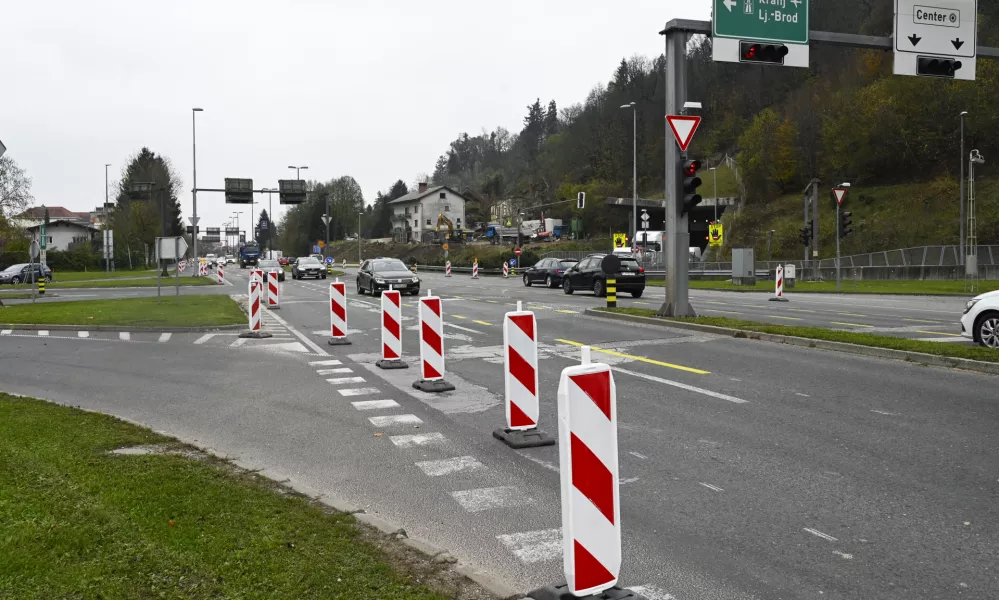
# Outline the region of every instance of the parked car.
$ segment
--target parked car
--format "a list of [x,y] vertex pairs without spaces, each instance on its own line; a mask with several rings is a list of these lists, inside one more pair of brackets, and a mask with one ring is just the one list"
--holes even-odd
[[326,272],[324,267],[320,261],[311,256],[298,258],[292,266],[292,279],[302,279],[306,277],[313,277],[317,279],[326,279]]
[[257,268],[263,270],[263,280],[266,282],[268,278],[268,274],[271,270],[275,270],[279,272],[278,282],[283,282],[285,279],[285,271],[278,261],[274,260],[260,260],[258,264]]
[[961,319],[961,334],[966,337],[983,346],[994,349],[999,349],[999,290],[979,295],[968,301],[963,315]]
[[365,261],[361,264],[356,278],[358,295],[368,291],[374,296],[383,291],[388,289],[390,285],[403,294],[408,293],[418,296],[420,289],[420,279],[412,273],[406,265],[401,260],[393,258],[378,258]]
[[566,259],[546,258],[525,270],[523,277],[523,282],[526,287],[536,283],[544,283],[547,287],[552,288],[561,287],[564,273],[570,268],[579,262],[573,259]]
[[[595,296],[602,297],[606,295],[606,282],[607,276],[601,268],[601,262],[607,254],[593,254],[584,258],[581,262],[567,270],[563,277],[563,290],[566,295],[578,290],[592,290]],[[638,263],[634,256],[630,254],[615,253],[621,263],[621,267],[616,276],[616,289],[618,294],[628,292],[635,298],[642,297],[646,284],[646,278],[644,270]]]
[[51,282],[53,278],[52,270],[46,266],[43,271],[41,264],[35,263],[30,265],[26,263],[12,265],[0,273],[0,284],[18,284],[27,282],[40,281],[44,271],[44,281]]

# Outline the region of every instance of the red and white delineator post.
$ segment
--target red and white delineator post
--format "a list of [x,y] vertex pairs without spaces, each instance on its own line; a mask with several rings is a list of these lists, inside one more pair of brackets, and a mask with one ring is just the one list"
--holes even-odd
[[401,302],[401,292],[391,289],[381,293],[381,303],[382,325],[381,329],[382,357],[375,365],[383,369],[397,369],[408,368],[408,364],[402,360],[402,354],[401,333],[402,329]]
[[445,372],[443,319],[442,302],[440,298],[431,295],[431,290],[427,289],[427,296],[420,298],[418,310],[420,326],[420,347],[421,379],[413,383],[414,388],[427,392],[437,392],[450,391],[455,389],[454,385],[444,380]]
[[343,258],[342,261],[342,270],[344,270],[345,271],[347,266],[347,262],[345,258]]
[[203,277],[208,276],[208,265],[207,261],[199,261],[199,276]]
[[280,297],[279,281],[280,271],[276,270],[270,270],[268,274],[267,285],[268,290],[267,297],[267,305],[269,309],[276,309],[280,308]]
[[332,346],[341,345],[349,345],[352,343],[347,338],[346,290],[346,284],[342,282],[338,279],[334,282],[330,282],[330,310],[331,336],[327,343]]
[[447,260],[445,267],[445,277],[451,277],[451,262]]
[[223,265],[220,262],[217,266],[217,284],[222,286],[225,282]]
[[472,271],[472,278],[474,279],[478,279],[479,277],[478,273],[479,269],[478,263],[477,259],[473,262]]
[[575,596],[598,593],[616,586],[621,566],[621,541],[616,397],[616,385],[609,365],[590,362],[590,348],[585,345],[582,349],[582,365],[565,368],[561,374],[558,395],[558,412],[560,443],[560,462],[564,572],[569,590]]
[[251,275],[248,285],[248,308],[249,328],[247,332],[241,333],[239,337],[244,338],[270,338],[272,335],[261,330],[261,297],[263,282],[255,277]]
[[504,261],[502,270],[503,272],[503,277],[508,279],[509,275],[509,265],[508,263]]
[[786,302],[790,301],[783,295],[784,285],[784,269],[783,265],[778,265],[776,269],[775,284],[775,296],[769,299],[771,301]]
[[539,402],[539,382],[537,324],[534,311],[523,311],[522,302],[518,301],[516,311],[506,312],[503,323],[504,351],[504,368],[506,427],[495,430],[492,435],[515,449],[551,445],[556,442],[553,438],[546,436],[537,429],[540,411]]

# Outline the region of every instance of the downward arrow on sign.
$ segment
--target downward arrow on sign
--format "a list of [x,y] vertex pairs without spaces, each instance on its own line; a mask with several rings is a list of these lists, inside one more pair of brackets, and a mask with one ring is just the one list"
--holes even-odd
[[922,38],[918,37],[916,34],[912,34],[912,35],[908,37],[913,46],[916,46]]
[[724,0],[723,5],[727,8],[729,12],[732,12],[732,9],[736,6],[737,2],[734,0]]
[[952,44],[954,45],[955,49],[960,49],[962,45],[965,43],[958,38],[954,40],[952,40]]

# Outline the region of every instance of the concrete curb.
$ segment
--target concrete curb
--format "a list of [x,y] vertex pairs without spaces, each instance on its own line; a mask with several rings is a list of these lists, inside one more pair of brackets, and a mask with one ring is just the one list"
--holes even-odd
[[220,326],[182,327],[150,327],[128,326],[103,326],[69,325],[21,324],[12,324],[0,323],[0,327],[7,329],[35,331],[39,330],[60,331],[86,331],[109,332],[133,332],[140,333],[144,332],[159,333],[198,333],[220,331],[233,331],[245,329],[245,324]]
[[585,309],[584,314],[597,317],[663,327],[687,330],[724,336],[779,343],[802,347],[836,351],[865,356],[912,362],[930,366],[953,368],[993,375],[999,375],[999,363],[993,363],[960,358],[940,356],[918,352],[899,350],[776,334],[772,334],[736,329],[623,314],[608,313],[594,309]]
[[[792,296],[796,294],[809,295],[821,294],[840,295],[885,296],[896,298],[914,297],[951,298],[971,297],[971,293],[954,293],[950,294],[930,293],[915,293],[881,292],[861,291],[857,290],[851,291],[847,290],[835,291],[805,290],[797,290],[793,288],[785,288],[785,296]],[[743,294],[774,294],[774,289],[766,290],[750,289],[744,290],[694,287],[690,286],[689,290],[700,292],[717,292]],[[664,288],[664,285],[649,285],[647,287]]]

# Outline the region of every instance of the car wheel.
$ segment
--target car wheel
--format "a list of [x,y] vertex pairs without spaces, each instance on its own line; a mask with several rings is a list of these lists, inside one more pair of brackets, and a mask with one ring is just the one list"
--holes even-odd
[[553,279],[550,275],[546,277],[546,286],[549,288],[553,288],[555,287]]
[[567,277],[563,281],[563,290],[566,295],[570,295],[573,294],[573,289],[570,281]]
[[525,273],[523,276],[523,282],[526,288],[531,286],[531,282],[529,276]]
[[357,288],[357,294],[359,295],[363,295],[365,291],[361,284],[359,280],[356,282]]
[[641,298],[644,290],[639,290],[631,292],[632,297],[635,298]]
[[593,288],[593,292],[596,297],[603,297],[605,292],[604,285],[603,281],[598,279],[594,281]]
[[325,280],[327,278],[325,274],[323,274],[322,276],[321,274],[321,279]]
[[376,292],[375,290],[373,281],[369,283],[369,290],[368,290],[371,296],[374,297],[376,296]]
[[52,281],[52,276],[50,275],[46,275],[45,278],[44,277],[46,283],[51,283]]
[[979,342],[983,346],[988,348],[999,349],[999,313],[986,313],[978,318],[975,328]]
[[13,285],[17,285],[21,283],[21,278],[17,276],[13,276],[11,280],[11,284]]

